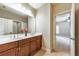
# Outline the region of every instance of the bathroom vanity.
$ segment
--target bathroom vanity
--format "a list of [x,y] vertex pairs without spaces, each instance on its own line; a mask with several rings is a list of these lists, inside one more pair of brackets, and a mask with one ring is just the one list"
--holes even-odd
[[14,39],[5,39],[7,40],[1,39],[3,41],[0,41],[0,56],[31,56],[38,52],[41,48],[42,46],[42,34],[38,33],[30,35],[22,37],[21,37]]

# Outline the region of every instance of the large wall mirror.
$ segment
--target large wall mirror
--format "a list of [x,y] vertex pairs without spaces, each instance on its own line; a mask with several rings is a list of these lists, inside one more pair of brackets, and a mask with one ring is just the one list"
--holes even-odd
[[4,35],[15,34],[21,34],[22,33],[21,29],[23,28],[28,29],[28,19],[27,19],[24,21],[18,20],[8,19],[4,18],[0,18],[0,35]]

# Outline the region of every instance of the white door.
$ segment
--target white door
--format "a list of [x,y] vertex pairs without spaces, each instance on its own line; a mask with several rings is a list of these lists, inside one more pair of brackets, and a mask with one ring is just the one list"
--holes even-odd
[[70,37],[71,41],[70,52],[71,57],[72,56],[75,56],[75,4],[73,2],[71,10],[71,39]]

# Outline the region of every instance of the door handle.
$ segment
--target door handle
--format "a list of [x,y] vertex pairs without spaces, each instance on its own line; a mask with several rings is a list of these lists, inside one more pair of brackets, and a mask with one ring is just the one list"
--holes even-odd
[[70,38],[71,40],[75,40],[75,38]]

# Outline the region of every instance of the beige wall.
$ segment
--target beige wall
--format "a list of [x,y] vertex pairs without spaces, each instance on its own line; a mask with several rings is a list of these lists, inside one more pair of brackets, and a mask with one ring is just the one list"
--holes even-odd
[[51,14],[49,15],[51,15],[50,19],[51,17],[50,22],[51,22],[50,25],[50,36],[51,40],[50,38],[51,44],[50,42],[51,48],[52,49],[56,48],[55,47],[55,16],[65,11],[67,11],[71,10],[71,4],[66,3],[62,4],[64,3],[54,3],[56,4],[51,4],[51,8],[50,11],[51,9]]

